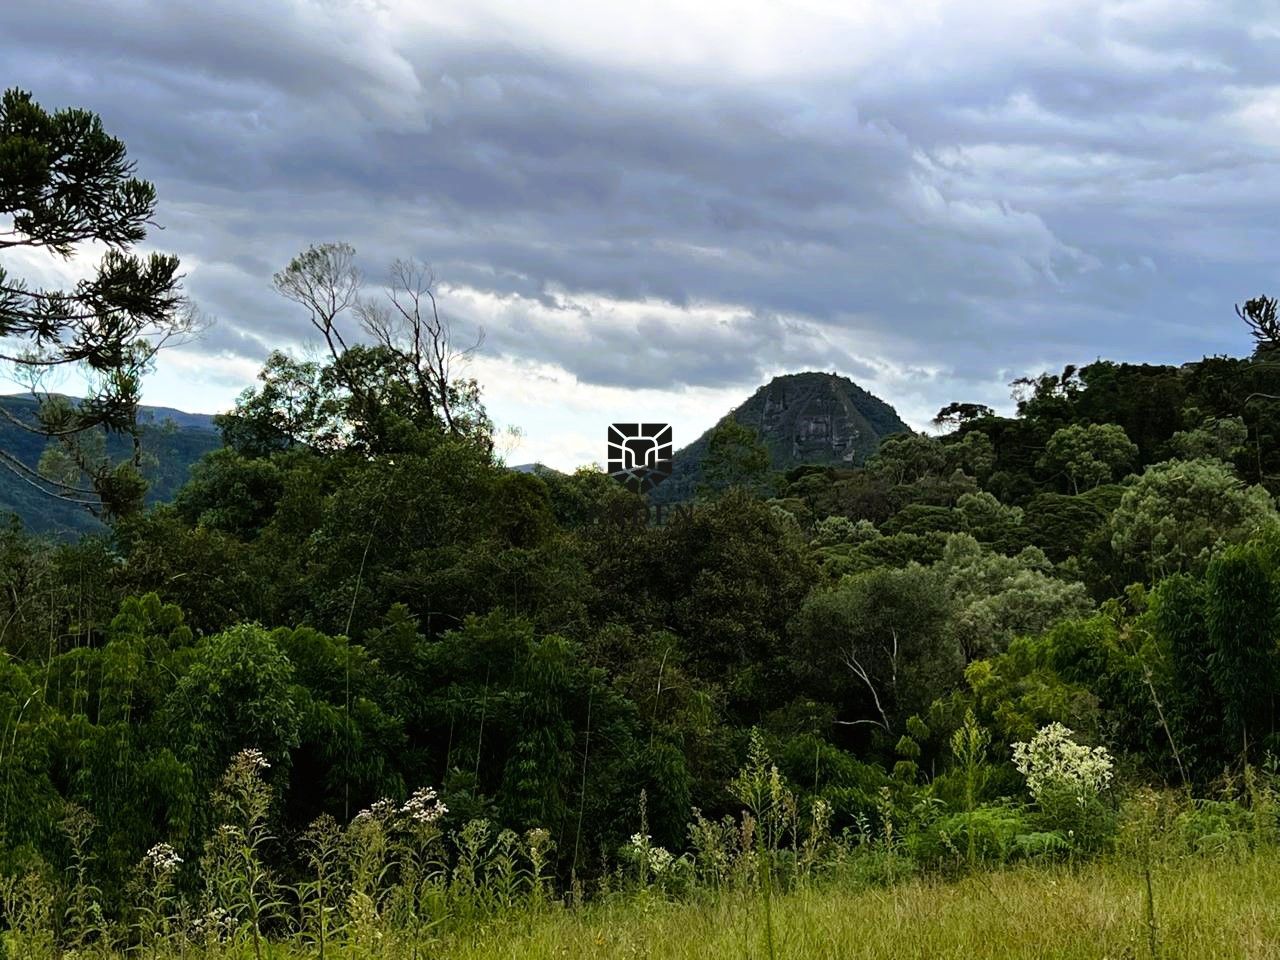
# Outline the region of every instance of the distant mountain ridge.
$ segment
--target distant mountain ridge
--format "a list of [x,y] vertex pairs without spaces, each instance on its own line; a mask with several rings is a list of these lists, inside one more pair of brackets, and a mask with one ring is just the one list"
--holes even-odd
[[[165,406],[140,405],[138,409],[138,418],[141,423],[163,426],[168,422],[179,428],[212,431],[218,431],[214,414],[192,413]],[[12,412],[29,417],[34,416],[35,402],[28,393],[16,393],[14,394],[0,394],[0,404]],[[77,401],[77,397],[67,397],[68,400]],[[66,396],[58,393],[52,396]]]
[[[884,436],[912,431],[892,406],[838,373],[805,372],[775,377],[718,422],[717,427],[730,418],[756,431],[769,451],[772,469],[782,471],[801,464],[827,464],[860,465],[876,450]],[[696,490],[708,447],[711,430],[674,454],[672,475],[649,495],[656,502],[674,502],[691,497]]]
[[[804,372],[776,377],[719,420],[719,424],[731,417],[756,431],[769,450],[772,468],[782,471],[801,464],[859,465],[876,450],[884,436],[911,431],[892,406],[841,375],[823,372]],[[222,444],[213,415],[190,413],[168,407],[140,406],[139,419],[144,426],[143,451],[152,462],[147,471],[149,482],[148,503],[170,501],[187,479],[191,465]],[[71,537],[104,529],[84,508],[42,495],[10,472],[0,468],[0,515],[16,513],[29,531]],[[710,435],[710,430],[674,454],[672,475],[649,495],[654,502],[669,503],[691,498],[697,489]],[[45,439],[0,418],[0,447],[33,467],[38,463],[46,443]],[[27,395],[0,395],[0,406],[23,419],[34,420],[35,402]],[[512,470],[536,474],[552,470],[539,462],[515,465]],[[123,437],[117,455],[127,455]]]
[[215,414],[191,413],[168,407],[154,406],[146,406],[139,409],[140,422],[162,426],[169,422],[178,428],[218,433],[218,428],[215,422]]
[[[212,415],[189,413],[167,407],[139,406],[138,416],[143,428],[143,452],[149,463],[143,468],[149,482],[147,500],[151,503],[169,501],[186,481],[190,466],[206,454],[223,445]],[[0,521],[9,513],[17,514],[28,531],[70,538],[104,529],[103,525],[83,507],[42,494],[8,469],[0,469]],[[37,466],[48,440],[19,426],[0,416],[0,447],[31,467]],[[0,406],[24,422],[35,423],[36,401],[27,394],[0,395]],[[118,437],[109,444],[113,456],[128,456],[128,438]]]

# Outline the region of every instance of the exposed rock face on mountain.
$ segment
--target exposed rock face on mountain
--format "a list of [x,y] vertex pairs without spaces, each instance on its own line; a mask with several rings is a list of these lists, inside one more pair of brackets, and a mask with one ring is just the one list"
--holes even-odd
[[742,424],[757,427],[770,450],[774,467],[780,469],[802,463],[834,463],[859,464],[875,451],[884,435],[910,431],[892,407],[846,378],[834,374],[803,373],[778,377],[762,388],[731,415]]
[[[755,430],[770,451],[772,467],[777,471],[808,463],[859,465],[876,450],[883,436],[911,431],[891,406],[844,377],[831,373],[807,372],[776,377],[725,416]],[[672,476],[649,495],[655,502],[671,502],[685,499],[695,492],[708,445],[709,431],[674,455]]]

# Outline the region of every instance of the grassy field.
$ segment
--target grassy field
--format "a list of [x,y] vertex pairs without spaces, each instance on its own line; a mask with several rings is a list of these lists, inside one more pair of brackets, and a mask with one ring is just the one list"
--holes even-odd
[[[1068,960],[1219,960],[1280,958],[1280,855],[1271,847],[1261,853],[1168,861],[1153,870],[1154,926],[1148,920],[1145,877],[1133,862],[1101,861],[1079,867],[1024,867],[980,873],[957,881],[914,879],[883,887],[852,886],[833,880],[770,899],[745,893],[699,894],[693,902],[665,899],[652,888],[573,910],[552,907],[517,909],[432,940],[430,933],[417,941],[379,933],[328,943],[324,960],[558,960],[566,958],[673,960],[884,960],[1030,960],[1035,957]],[[315,946],[243,939],[236,944],[150,948],[124,954],[90,949],[60,955],[49,941],[42,950],[10,943],[7,958],[123,960],[126,955],[164,960],[320,960]]]
[[[1147,958],[1153,954],[1142,876],[1130,863],[1091,864],[1077,871],[1028,868],[991,873],[953,883],[915,881],[889,888],[851,892],[832,887],[787,895],[772,901],[772,951],[763,900],[726,897],[698,904],[679,904],[655,900],[596,907],[546,918],[516,930],[492,931],[467,943],[451,943],[443,954],[452,960],[537,960],[541,958],[667,958],[685,960],[764,958],[891,960],[934,958],[1025,960],[1032,958]],[[1280,859],[1270,852],[1242,859],[1192,860],[1158,867],[1154,873],[1155,955],[1166,958],[1280,958]]]

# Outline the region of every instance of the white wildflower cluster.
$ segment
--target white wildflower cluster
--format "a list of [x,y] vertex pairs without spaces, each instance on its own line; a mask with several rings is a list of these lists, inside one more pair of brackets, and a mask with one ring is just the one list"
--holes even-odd
[[436,791],[429,787],[423,787],[416,790],[400,809],[400,813],[408,818],[415,824],[424,826],[434,823],[448,812],[447,806],[441,801],[437,799]]
[[535,875],[540,875],[542,867],[545,863],[552,844],[550,832],[546,828],[537,827],[527,831],[525,835],[526,848],[533,865]]
[[650,867],[656,875],[661,875],[671,866],[675,858],[668,850],[660,846],[652,846],[649,852],[649,863]]
[[1012,744],[1015,768],[1025,777],[1030,792],[1038,801],[1047,790],[1066,789],[1082,803],[1091,796],[1095,796],[1108,785],[1112,777],[1113,763],[1111,756],[1103,747],[1088,747],[1073,741],[1073,731],[1057,721],[1040,729],[1030,742],[1019,742]]
[[353,825],[370,823],[375,821],[380,822],[387,820],[397,811],[397,804],[391,799],[383,798],[373,803],[369,807],[358,812],[352,821]]
[[238,752],[232,759],[231,765],[234,769],[251,773],[259,773],[270,768],[270,764],[261,750],[254,748],[246,748]]
[[176,852],[172,846],[166,843],[158,843],[149,849],[144,856],[143,860],[145,865],[159,874],[167,874],[177,869],[184,861]]
[[676,858],[663,847],[651,844],[651,837],[641,833],[637,833],[631,836],[630,843],[636,857],[640,862],[647,863],[649,869],[656,875],[661,875],[670,868]]
[[236,924],[235,917],[229,911],[217,906],[202,916],[195,918],[192,922],[192,929],[195,939],[208,943],[219,943],[228,941],[235,930]]

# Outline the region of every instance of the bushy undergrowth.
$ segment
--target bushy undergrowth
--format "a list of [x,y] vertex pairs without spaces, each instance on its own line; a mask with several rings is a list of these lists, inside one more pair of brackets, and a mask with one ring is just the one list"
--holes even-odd
[[1144,789],[1125,795],[1110,788],[1112,763],[1105,751],[1076,744],[1069,730],[1054,723],[1014,748],[1015,764],[1026,779],[1028,798],[978,803],[986,777],[987,734],[970,716],[953,739],[962,798],[952,805],[907,784],[883,787],[876,815],[833,833],[831,805],[819,798],[803,806],[755,733],[747,762],[728,787],[742,813],[712,821],[695,808],[685,851],[676,853],[652,842],[643,793],[639,799],[636,833],[604,862],[592,882],[553,876],[554,844],[547,830],[498,830],[485,818],[455,824],[432,788],[421,788],[403,802],[379,801],[344,825],[324,814],[302,835],[285,839],[273,834],[273,801],[264,755],[252,749],[237,753],[210,801],[219,824],[206,841],[198,863],[186,863],[169,844],[158,843],[141,858],[124,898],[108,898],[92,883],[94,818],[70,806],[62,824],[69,854],[63,871],[39,861],[0,883],[6,955],[34,960],[120,956],[216,958],[285,956],[422,958],[471,943],[520,936],[566,912],[639,909],[694,900],[719,911],[725,902],[752,905],[766,954],[778,955],[776,909],[803,897],[906,888],[966,877],[989,887],[1005,869],[1036,866],[1073,870],[1095,860],[1133,876],[1132,895],[1142,898],[1145,950],[1159,955],[1158,878],[1178,862],[1276,858],[1280,836],[1275,770],[1246,767],[1242,778],[1220,780],[1214,799]]

